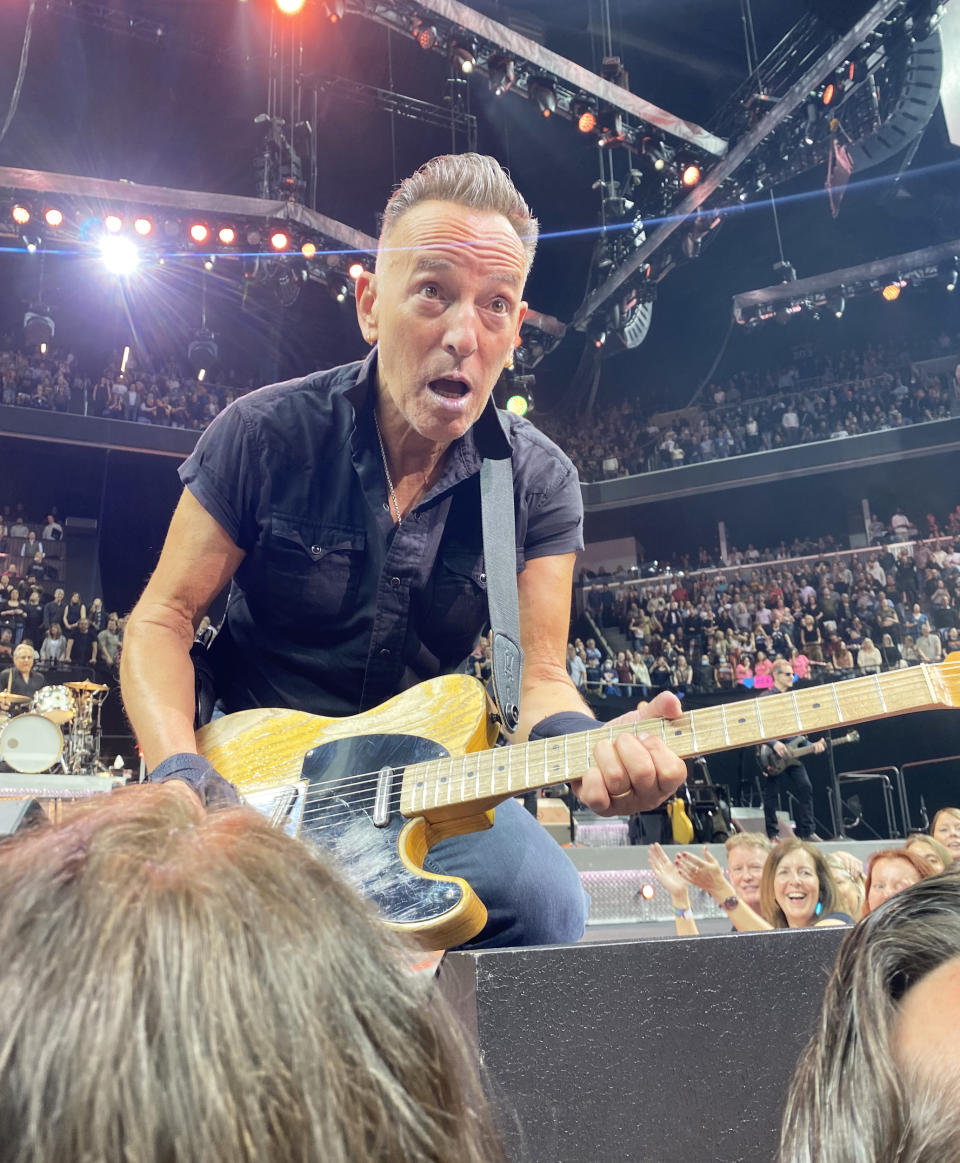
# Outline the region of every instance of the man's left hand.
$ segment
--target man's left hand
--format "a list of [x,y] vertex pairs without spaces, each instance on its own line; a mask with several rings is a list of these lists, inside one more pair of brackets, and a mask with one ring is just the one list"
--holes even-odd
[[[640,733],[639,737],[624,733],[613,741],[602,740],[594,748],[594,764],[581,779],[572,783],[573,791],[585,805],[601,816],[627,815],[656,808],[682,785],[687,775],[685,762],[666,747],[659,735]],[[605,725],[611,726],[657,719],[676,719],[682,712],[680,701],[673,692],[663,692],[648,703],[640,702],[636,708]]]

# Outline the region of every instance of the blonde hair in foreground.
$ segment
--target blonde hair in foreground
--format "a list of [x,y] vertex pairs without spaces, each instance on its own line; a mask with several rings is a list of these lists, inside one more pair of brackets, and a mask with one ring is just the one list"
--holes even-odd
[[84,808],[63,826],[22,836],[0,848],[0,946],[4,951],[0,982],[0,1163],[356,1163],[361,1160],[484,1163],[501,1157],[481,1090],[452,1017],[430,983],[407,972],[413,954],[393,940],[356,894],[320,859],[247,808],[205,812],[182,784],[120,790]]

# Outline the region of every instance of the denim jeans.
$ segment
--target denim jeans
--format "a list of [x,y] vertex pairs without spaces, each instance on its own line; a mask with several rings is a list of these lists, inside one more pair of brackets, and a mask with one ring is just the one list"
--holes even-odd
[[573,863],[549,833],[516,800],[507,800],[496,807],[494,827],[484,831],[451,837],[440,842],[425,856],[424,867],[431,872],[462,877],[470,884],[488,910],[486,927],[463,947],[472,949],[577,942],[583,934],[589,903]]

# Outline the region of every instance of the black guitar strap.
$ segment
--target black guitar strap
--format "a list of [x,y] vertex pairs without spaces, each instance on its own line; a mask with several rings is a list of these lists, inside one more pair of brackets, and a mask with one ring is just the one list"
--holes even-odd
[[[520,644],[516,559],[516,540],[512,462],[510,458],[496,459],[485,457],[480,472],[482,527],[488,608],[491,628],[492,690],[501,721],[508,731],[515,731],[519,718],[523,656]],[[509,438],[508,427],[497,411],[497,418]]]

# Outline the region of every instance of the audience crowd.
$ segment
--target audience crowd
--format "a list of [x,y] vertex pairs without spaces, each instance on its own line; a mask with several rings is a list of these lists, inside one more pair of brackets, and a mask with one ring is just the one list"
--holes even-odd
[[633,580],[583,579],[587,630],[567,645],[567,669],[578,688],[598,696],[647,697],[661,689],[710,693],[771,686],[773,661],[780,657],[790,661],[798,680],[834,680],[941,660],[947,652],[960,649],[957,608],[960,597],[960,505],[940,523],[931,515],[924,524],[935,535],[915,542],[902,541],[916,526],[899,508],[888,526],[877,527],[883,543],[860,550],[791,558],[734,549],[729,556],[734,564]]
[[533,414],[534,421],[562,446],[575,462],[582,480],[595,481],[816,441],[839,438],[946,418],[957,411],[958,391],[956,376],[929,375],[915,366],[915,359],[947,355],[958,348],[957,338],[944,334],[929,348],[911,355],[895,342],[796,361],[775,371],[739,374],[722,384],[710,384],[701,400],[680,411],[657,414],[636,399],[610,405],[584,423],[583,418]]

